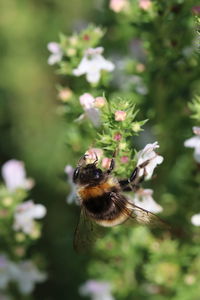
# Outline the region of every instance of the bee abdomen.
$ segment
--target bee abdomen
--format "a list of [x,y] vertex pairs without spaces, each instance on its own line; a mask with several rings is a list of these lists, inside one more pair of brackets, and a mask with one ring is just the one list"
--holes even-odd
[[[111,196],[112,192],[108,192],[110,193],[105,193],[101,196],[96,197],[87,199],[87,201],[84,201],[83,204],[88,213],[89,216],[94,219],[97,223],[101,223],[101,221],[106,221],[111,222],[115,219],[116,219],[121,216],[123,211],[122,207],[124,206],[125,208],[125,203],[122,201],[120,209],[118,206],[117,207],[113,201]],[[113,226],[111,225],[102,225],[105,226]]]

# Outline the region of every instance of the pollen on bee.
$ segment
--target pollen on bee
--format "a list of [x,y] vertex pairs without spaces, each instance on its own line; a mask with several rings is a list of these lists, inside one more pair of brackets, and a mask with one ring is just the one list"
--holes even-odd
[[95,186],[81,187],[78,190],[78,194],[83,200],[85,199],[94,198],[103,195],[103,194],[108,192],[114,187],[116,187],[116,183],[114,179],[113,178],[109,178],[106,182],[104,182],[101,184]]

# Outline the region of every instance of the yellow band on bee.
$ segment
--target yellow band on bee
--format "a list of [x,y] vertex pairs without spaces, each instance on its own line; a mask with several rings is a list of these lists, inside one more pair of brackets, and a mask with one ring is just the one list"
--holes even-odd
[[90,198],[94,198],[102,195],[107,192],[109,192],[112,187],[116,187],[116,183],[114,179],[113,178],[109,178],[106,182],[103,182],[103,183],[96,186],[86,187],[81,187],[78,189],[78,193],[80,197],[84,200],[86,200]]

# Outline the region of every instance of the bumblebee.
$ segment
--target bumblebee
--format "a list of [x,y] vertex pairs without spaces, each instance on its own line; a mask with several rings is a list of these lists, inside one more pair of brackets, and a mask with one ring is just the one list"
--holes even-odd
[[[158,225],[165,225],[165,222],[152,213],[135,205],[131,202],[128,199],[123,193],[125,191],[136,191],[140,184],[144,179],[146,175],[146,171],[145,168],[150,161],[148,160],[135,168],[128,179],[118,180],[116,177],[112,176],[112,172],[115,166],[115,160],[113,155],[109,168],[105,171],[104,171],[97,167],[98,161],[97,155],[93,163],[86,164],[87,159],[85,154],[79,161],[77,166],[74,171],[73,180],[77,188],[77,194],[81,209],[81,216],[75,232],[74,245],[75,250],[81,250],[81,248],[85,248],[89,244],[95,239],[94,233],[96,225],[99,225],[105,227],[111,227],[125,223],[135,222],[134,223]],[[143,175],[139,177],[139,171],[143,168]]]

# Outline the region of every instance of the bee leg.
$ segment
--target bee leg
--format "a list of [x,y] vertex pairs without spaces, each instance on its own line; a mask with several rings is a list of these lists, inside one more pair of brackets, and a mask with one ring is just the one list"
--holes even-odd
[[115,159],[117,151],[116,149],[113,153],[111,161],[109,168],[106,172],[108,174],[110,174],[113,170],[115,166]]
[[[129,179],[121,180],[119,181],[120,187],[121,185],[122,190],[127,191],[134,191],[138,189],[139,188],[139,184],[143,182],[145,178],[146,174],[147,175],[145,167],[148,165],[149,161],[150,160],[147,160],[135,168],[131,175]],[[140,169],[144,169],[142,176],[139,176],[139,171]]]
[[115,161],[113,157],[111,160],[111,162],[109,168],[106,172],[108,174],[110,174],[114,168],[115,166]]

